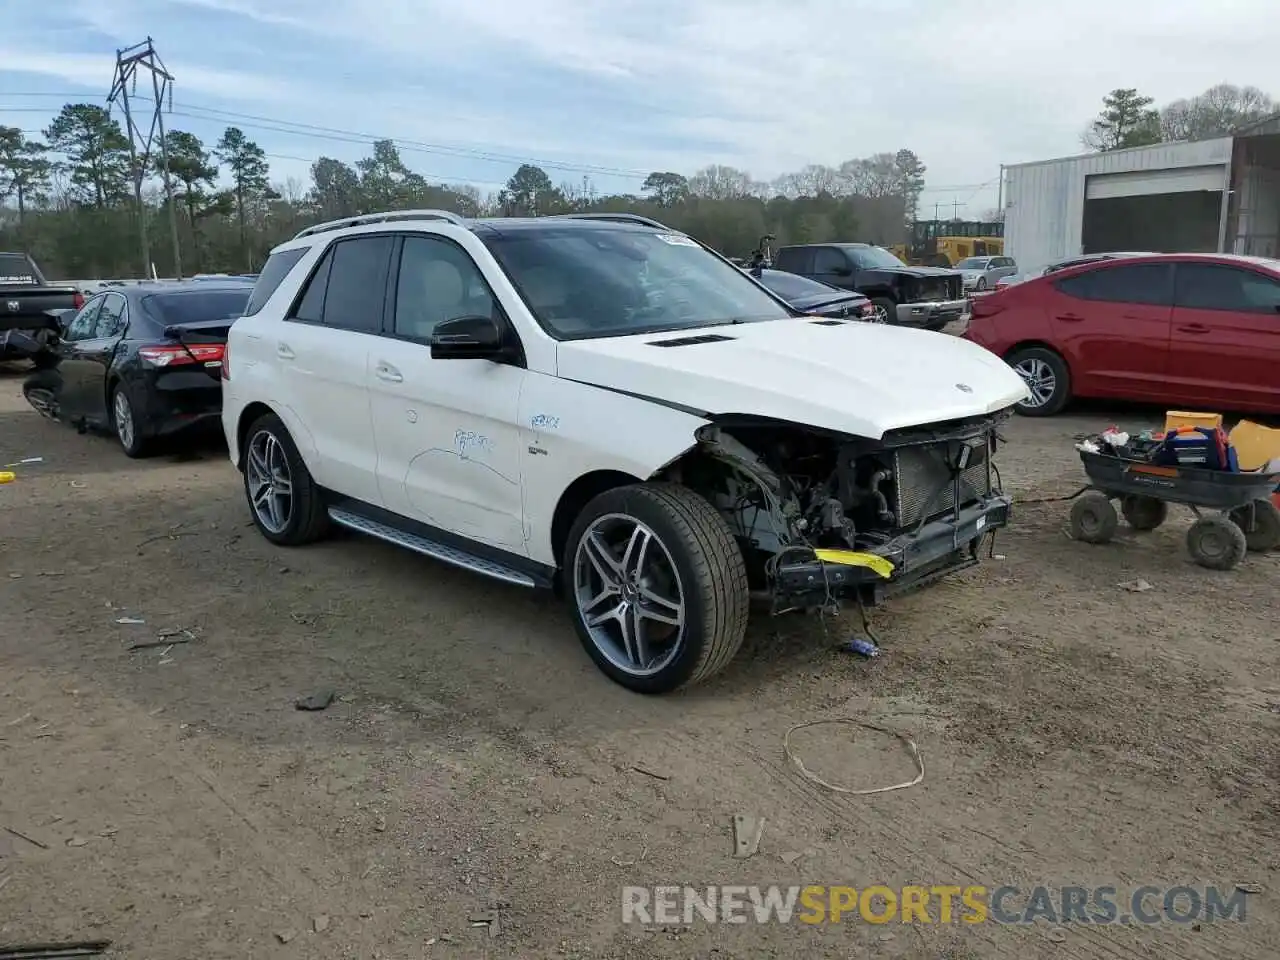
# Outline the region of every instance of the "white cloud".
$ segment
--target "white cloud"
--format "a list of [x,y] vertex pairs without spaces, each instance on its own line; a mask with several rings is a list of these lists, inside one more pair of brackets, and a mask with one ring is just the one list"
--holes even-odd
[[[994,200],[994,189],[972,189],[997,177],[998,165],[1080,152],[1079,135],[1111,88],[1134,86],[1161,102],[1197,93],[1219,81],[1253,84],[1280,95],[1280,21],[1273,0],[1077,0],[1067,7],[1040,0],[1007,0],[995,7],[930,0],[634,0],[232,0],[77,0],[80,17],[111,37],[130,33],[142,22],[158,38],[193,12],[218,11],[244,19],[234,41],[251,42],[254,26],[289,29],[298,39],[289,52],[306,57],[309,36],[344,45],[354,58],[383,57],[377,74],[347,73],[345,62],[292,75],[288,83],[239,72],[235,55],[213,63],[172,62],[180,94],[248,101],[268,97],[289,102],[236,109],[314,123],[369,128],[369,132],[432,142],[468,142],[513,155],[553,154],[630,169],[690,169],[710,162],[733,163],[766,178],[811,162],[835,164],[847,158],[909,146],[929,165],[930,201],[968,200],[970,213]],[[618,106],[606,116],[588,115],[572,94],[538,109],[474,102],[447,80],[461,68],[492,63],[496,75],[511,63],[529,61],[575,75],[582,91]],[[110,59],[25,54],[54,76],[110,78]],[[697,155],[653,144],[683,137],[725,142],[725,156]],[[271,73],[274,60],[265,50],[250,74]]]

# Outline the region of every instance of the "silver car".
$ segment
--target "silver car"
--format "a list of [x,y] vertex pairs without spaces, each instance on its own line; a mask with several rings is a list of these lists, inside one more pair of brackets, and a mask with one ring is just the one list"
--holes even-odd
[[981,292],[994,289],[1001,278],[1016,274],[1018,270],[1016,263],[1012,258],[1003,256],[976,256],[963,259],[953,267],[962,274],[964,291],[968,293],[976,291]]

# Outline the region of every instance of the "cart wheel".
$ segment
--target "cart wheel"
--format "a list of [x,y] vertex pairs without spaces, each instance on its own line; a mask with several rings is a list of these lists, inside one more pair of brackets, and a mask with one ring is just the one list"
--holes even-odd
[[1229,570],[1235,567],[1246,554],[1247,543],[1244,531],[1228,517],[1223,515],[1215,515],[1200,518],[1187,531],[1187,549],[1196,563],[1208,569]]
[[1164,523],[1168,515],[1168,505],[1165,501],[1142,495],[1127,495],[1123,498],[1121,507],[1124,518],[1133,529],[1140,531],[1148,531],[1156,529]]
[[1110,499],[1101,491],[1091,491],[1083,494],[1075,500],[1070,513],[1070,530],[1074,539],[1092,544],[1103,544],[1111,541],[1118,527],[1118,515]]
[[1245,532],[1248,550],[1255,552],[1266,552],[1280,547],[1280,508],[1270,500],[1258,499],[1250,506],[1238,508],[1230,513],[1231,520]]

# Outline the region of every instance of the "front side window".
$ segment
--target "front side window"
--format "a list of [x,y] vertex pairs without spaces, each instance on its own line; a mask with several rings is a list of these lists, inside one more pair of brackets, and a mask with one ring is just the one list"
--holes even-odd
[[989,261],[983,258],[973,258],[961,259],[954,267],[959,270],[984,270],[998,265],[996,261]]
[[94,334],[96,320],[106,298],[104,294],[90,300],[71,320],[68,324],[63,339],[75,341],[91,339]]
[[618,336],[690,329],[732,323],[786,319],[795,315],[758,286],[749,276],[683,235],[636,230],[615,225],[581,226],[514,231],[483,239],[540,324],[553,336],[563,339]]
[[1176,304],[1184,308],[1222,311],[1276,313],[1280,310],[1280,282],[1250,270],[1224,265],[1183,263],[1178,265]]
[[395,335],[428,342],[438,323],[464,317],[496,317],[496,303],[493,295],[475,263],[465,251],[450,241],[432,237],[411,236],[404,238],[397,279],[394,330]]

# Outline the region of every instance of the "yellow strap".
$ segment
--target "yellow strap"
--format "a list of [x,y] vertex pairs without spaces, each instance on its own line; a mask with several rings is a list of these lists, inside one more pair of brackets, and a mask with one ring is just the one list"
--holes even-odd
[[869,553],[835,549],[816,549],[815,554],[820,561],[867,568],[872,570],[882,577],[888,579],[891,575],[894,569],[893,563],[883,557]]

